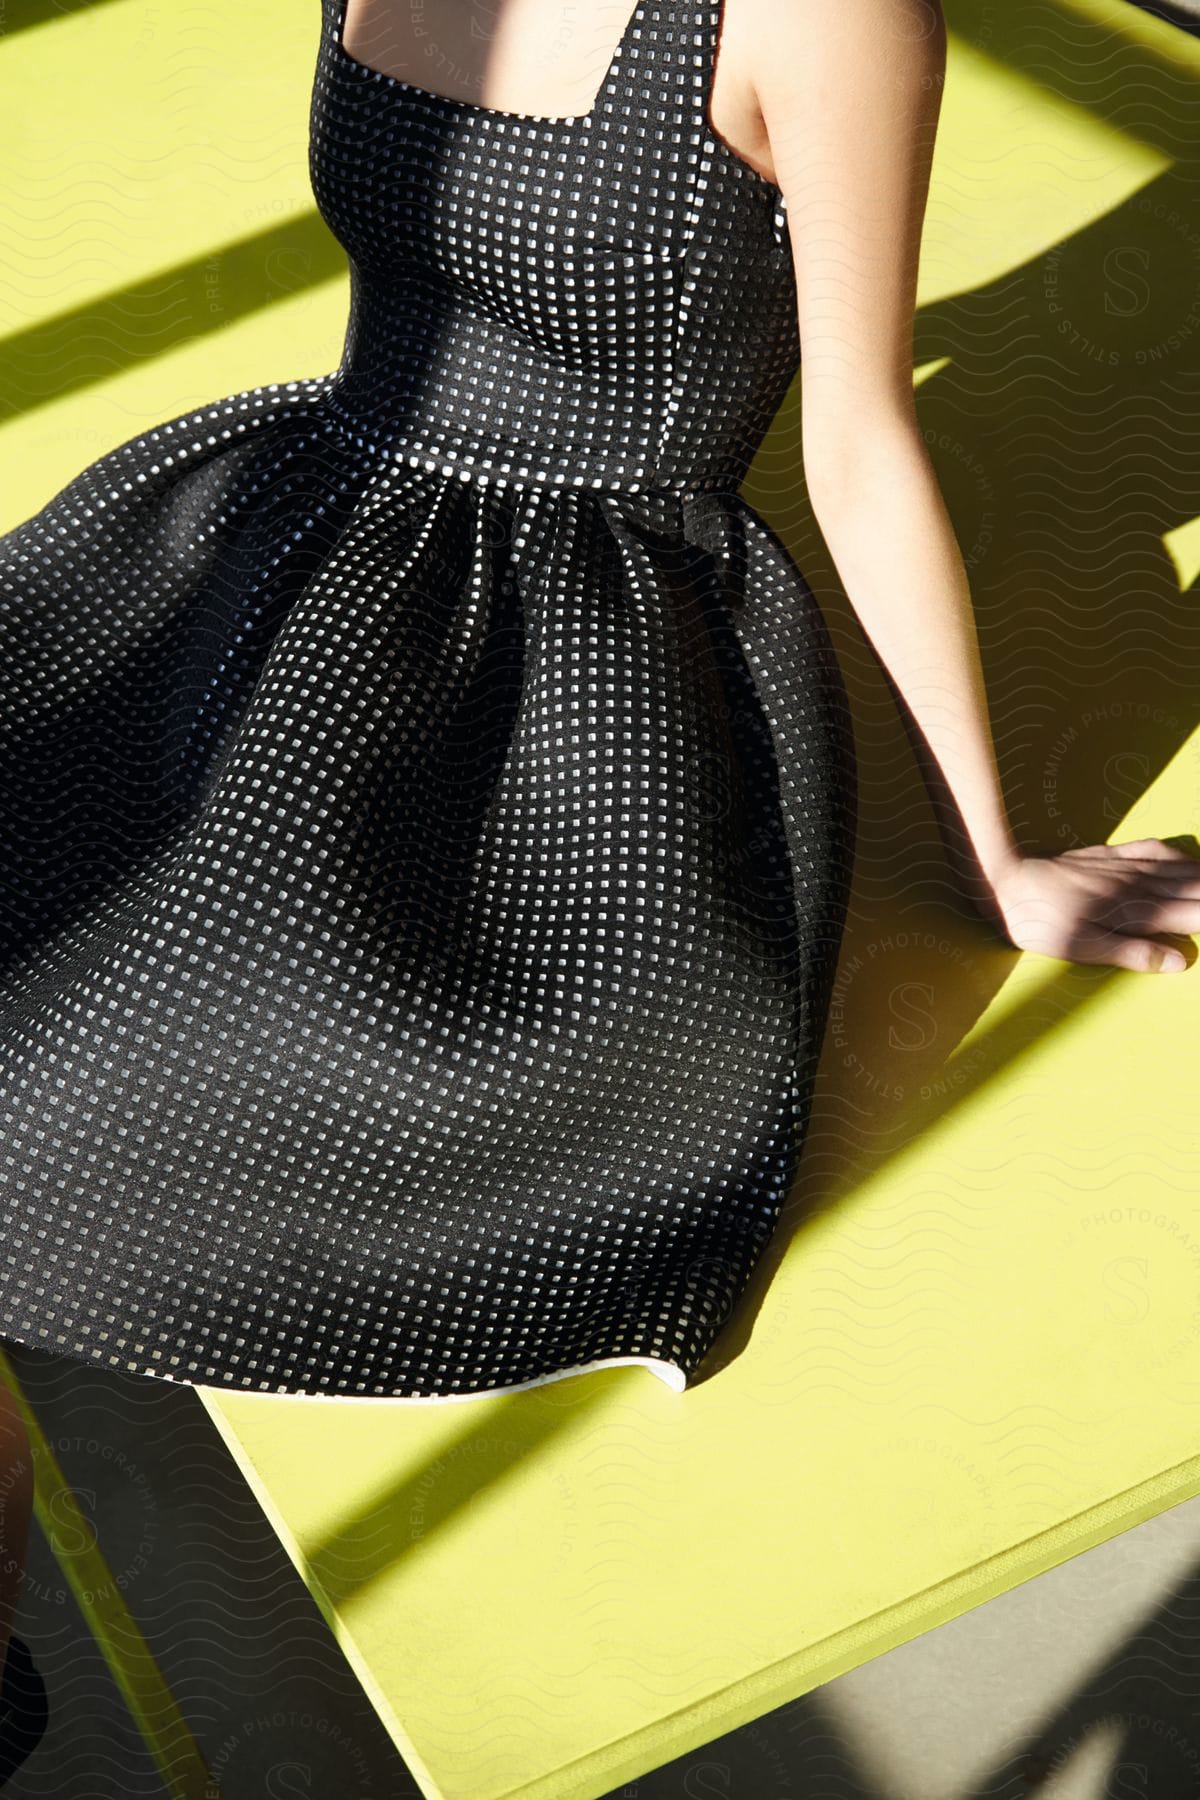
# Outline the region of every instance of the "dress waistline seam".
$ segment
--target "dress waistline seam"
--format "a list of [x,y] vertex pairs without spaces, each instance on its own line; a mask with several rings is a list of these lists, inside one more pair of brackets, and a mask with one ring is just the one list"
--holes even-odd
[[410,446],[380,443],[363,433],[347,431],[356,446],[391,463],[403,463],[427,473],[439,473],[448,478],[480,482],[497,487],[543,486],[555,491],[621,494],[658,494],[682,496],[699,491],[739,492],[743,479],[719,475],[681,477],[678,481],[666,483],[559,470],[525,464],[497,468],[488,461],[479,462],[450,449],[423,451]]

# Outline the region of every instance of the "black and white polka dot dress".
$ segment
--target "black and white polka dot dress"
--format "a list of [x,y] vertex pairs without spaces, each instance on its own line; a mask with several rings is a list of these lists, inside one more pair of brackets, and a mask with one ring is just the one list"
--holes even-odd
[[311,111],[310,174],[318,208],[349,256],[351,311],[337,371],[236,393],[119,445],[0,541],[0,1336],[130,1373],[249,1391],[433,1401],[530,1386],[600,1365],[640,1363],[682,1389],[716,1339],[776,1223],[802,1145],[854,858],[855,762],[845,691],[822,615],[794,560],[738,487],[799,365],[796,296],[783,198],[707,127],[720,0],[639,0],[591,113],[565,121],[485,109],[376,73],[342,48],[343,0],[325,0]]

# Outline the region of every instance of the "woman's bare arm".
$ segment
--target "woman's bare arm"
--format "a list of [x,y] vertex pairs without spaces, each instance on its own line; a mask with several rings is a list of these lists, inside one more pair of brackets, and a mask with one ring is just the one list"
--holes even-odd
[[1015,944],[1058,956],[1143,968],[1165,966],[1151,932],[1200,930],[1200,873],[1195,860],[1155,839],[1034,858],[1017,847],[1005,810],[989,721],[968,577],[949,514],[917,423],[912,376],[918,256],[946,61],[946,28],[938,0],[745,0],[758,14],[752,72],[779,184],[786,198],[797,287],[802,359],[802,420],[805,468],[813,508],[850,600],[897,693],[958,875],[979,910]]

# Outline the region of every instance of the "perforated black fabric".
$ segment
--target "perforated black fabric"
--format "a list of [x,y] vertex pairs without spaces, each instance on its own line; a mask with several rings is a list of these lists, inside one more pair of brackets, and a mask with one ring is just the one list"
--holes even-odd
[[310,114],[314,197],[350,259],[350,310],[343,361],[332,374],[246,390],[157,427],[105,454],[0,542],[0,1209],[0,1332],[128,1372],[261,1391],[438,1399],[531,1384],[606,1361],[643,1360],[675,1386],[695,1373],[771,1235],[803,1138],[851,874],[856,771],[845,691],[818,604],[778,538],[736,490],[798,366],[796,301],[783,198],[707,127],[719,5],[640,0],[592,112],[575,120],[536,119],[451,100],[369,70],[342,46],[344,0],[325,0]]

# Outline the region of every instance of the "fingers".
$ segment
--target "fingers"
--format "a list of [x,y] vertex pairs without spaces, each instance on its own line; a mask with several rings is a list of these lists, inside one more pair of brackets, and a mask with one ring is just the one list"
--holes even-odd
[[1186,865],[1195,871],[1200,869],[1200,860],[1177,846],[1169,844],[1158,838],[1146,838],[1090,848],[1109,852],[1123,859],[1153,861],[1157,863]]
[[1200,934],[1200,861],[1154,838],[1124,844],[1092,847],[1110,855],[1104,870],[1112,887],[1093,901],[1095,921],[1117,932],[1137,937],[1160,933]]
[[1200,893],[1200,868],[1194,866],[1192,871],[1172,865],[1151,871],[1142,871],[1147,887],[1159,892],[1168,892],[1176,895],[1182,894]]
[[1161,880],[1200,879],[1200,858],[1155,838],[1114,845],[1106,844],[1075,847],[1063,853],[1063,861],[1085,862],[1119,869],[1123,873],[1142,872]]
[[1122,943],[1119,937],[1114,940],[1113,962],[1118,966],[1140,972],[1180,972],[1187,968],[1188,962],[1183,952],[1173,947],[1146,938],[1125,938]]
[[1105,923],[1119,931],[1137,934],[1154,934],[1167,932],[1192,935],[1200,932],[1200,893],[1193,897],[1156,891],[1139,890],[1118,895],[1103,910]]
[[1096,934],[1074,942],[1067,953],[1071,960],[1103,964],[1139,972],[1180,972],[1188,967],[1188,959],[1180,950],[1149,938],[1132,937],[1116,932]]

